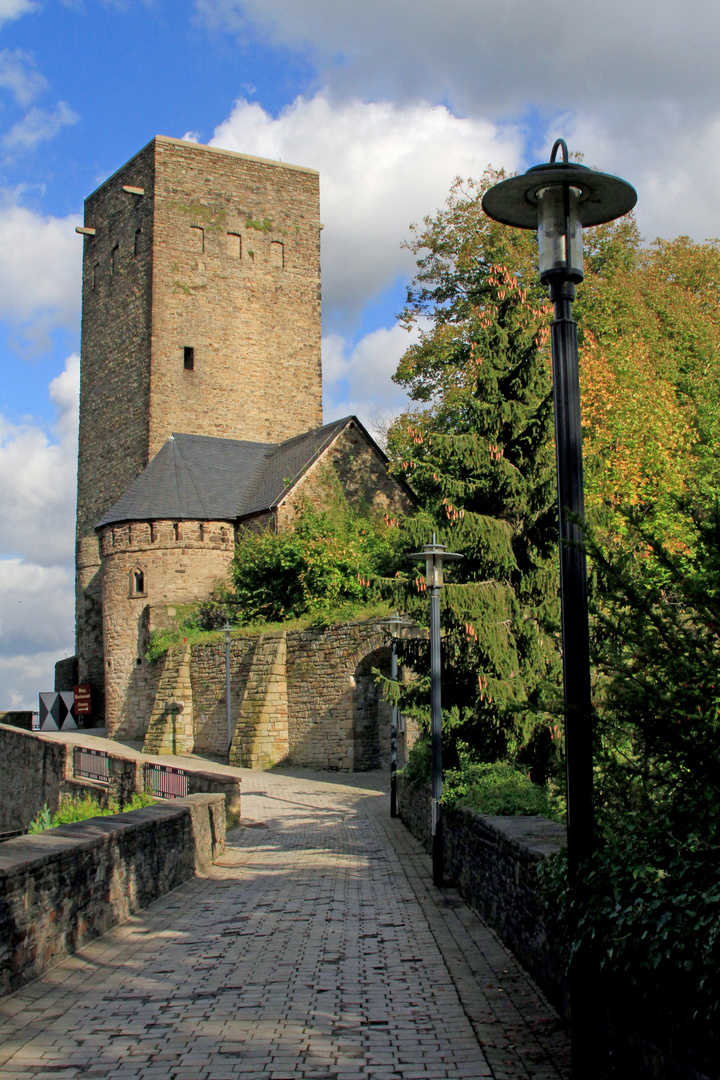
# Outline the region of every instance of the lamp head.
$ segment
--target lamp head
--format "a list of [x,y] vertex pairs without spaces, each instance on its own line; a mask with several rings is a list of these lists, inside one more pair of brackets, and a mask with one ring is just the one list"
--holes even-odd
[[444,560],[457,561],[464,557],[457,553],[448,552],[444,544],[436,543],[436,534],[433,533],[432,542],[424,545],[422,552],[411,553],[408,557],[412,559],[425,562],[426,569],[425,573],[426,583],[429,588],[440,588],[443,584],[443,564]]
[[[532,167],[522,176],[512,177],[493,186],[483,195],[482,208],[488,216],[504,224],[538,231],[541,282],[546,283],[555,278],[563,278],[577,283],[583,279],[582,229],[614,220],[632,210],[637,200],[637,194],[632,186],[620,178],[592,170],[582,165],[569,162],[567,144],[559,138],[553,146],[550,162]],[[558,149],[562,149],[562,162],[555,161]]]

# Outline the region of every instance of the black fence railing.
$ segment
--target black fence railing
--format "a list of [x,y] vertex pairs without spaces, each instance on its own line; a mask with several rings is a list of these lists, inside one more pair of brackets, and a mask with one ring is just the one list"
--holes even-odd
[[82,747],[75,747],[73,757],[73,777],[87,779],[99,783],[109,785],[109,755],[103,751]]
[[188,795],[188,785],[189,781],[188,774],[183,770],[155,763],[146,763],[144,769],[145,791],[155,797],[167,799],[184,797]]

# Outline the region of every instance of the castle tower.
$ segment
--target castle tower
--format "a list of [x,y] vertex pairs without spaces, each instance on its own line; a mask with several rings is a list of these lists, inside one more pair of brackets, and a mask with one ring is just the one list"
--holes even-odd
[[102,717],[104,684],[99,545],[94,526],[146,466],[173,431],[270,443],[286,439],[321,424],[319,177],[316,171],[158,136],[86,199],[84,237],[76,581],[76,622],[79,680],[93,685],[95,718]]

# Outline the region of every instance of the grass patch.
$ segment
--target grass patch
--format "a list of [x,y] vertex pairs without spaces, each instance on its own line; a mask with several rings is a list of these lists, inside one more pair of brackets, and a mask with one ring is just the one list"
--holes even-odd
[[63,796],[57,812],[52,816],[46,803],[28,828],[28,833],[40,833],[59,826],[100,816],[109,816],[123,812],[144,808],[151,805],[156,801],[150,796],[143,793],[135,793],[130,801],[121,806],[117,800],[111,800],[104,809],[93,794]]
[[[330,616],[307,616],[275,622],[257,622],[233,628],[230,639],[252,638],[262,634],[276,632],[297,632],[312,628],[320,629],[339,622],[357,622],[375,618],[387,618],[391,612],[391,605],[386,601],[377,601],[371,604],[348,604],[342,606]],[[193,624],[194,606],[178,609],[177,623],[172,627],[151,633],[145,658],[148,663],[155,663],[171,649],[187,640],[191,646],[225,639],[222,630],[204,630]]]

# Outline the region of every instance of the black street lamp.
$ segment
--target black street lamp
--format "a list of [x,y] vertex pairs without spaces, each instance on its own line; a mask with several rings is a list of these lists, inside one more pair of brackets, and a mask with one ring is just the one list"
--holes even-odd
[[[578,883],[581,864],[592,851],[594,838],[592,730],[586,564],[581,524],[584,520],[584,502],[577,327],[571,316],[576,284],[583,280],[582,228],[609,222],[631,211],[638,199],[634,188],[621,179],[569,162],[566,142],[558,138],[553,147],[549,163],[533,167],[523,175],[505,180],[488,190],[481,201],[486,214],[500,223],[538,231],[540,282],[547,284],[554,307],[552,346],[558,495],[568,823],[568,857],[571,880]],[[578,976],[573,986],[573,1078],[592,1076],[590,980]],[[562,149],[562,163],[555,160],[558,149]]]
[[232,723],[231,701],[230,692],[230,633],[232,628],[227,617],[225,624],[222,628],[225,638],[225,663],[226,685],[226,706],[228,749],[228,755],[230,756],[233,732]]
[[425,561],[425,576],[429,594],[430,610],[431,686],[431,742],[432,764],[431,817],[433,884],[442,888],[444,867],[441,810],[442,784],[442,761],[441,744],[442,728],[441,705],[441,655],[439,594],[443,584],[443,562],[447,560],[456,561],[462,558],[460,554],[448,552],[445,545],[436,543],[436,534],[433,533],[432,543],[424,545],[423,551],[410,554],[408,558]]
[[[391,774],[390,803],[390,816],[394,819],[397,815],[397,785],[396,781],[397,763],[397,738],[399,714],[399,707],[393,703],[391,715],[390,744],[391,758],[390,766]],[[412,621],[405,618],[396,611],[393,616],[382,622],[389,630],[392,638],[391,657],[391,677],[393,681],[397,681],[398,672],[396,642],[402,628],[413,625]]]

